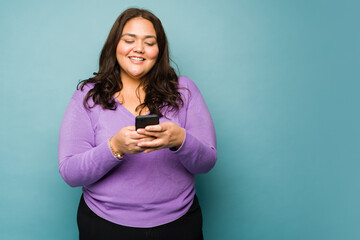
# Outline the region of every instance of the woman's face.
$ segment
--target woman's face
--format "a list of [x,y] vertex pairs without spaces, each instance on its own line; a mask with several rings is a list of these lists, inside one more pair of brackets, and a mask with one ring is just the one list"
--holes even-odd
[[140,79],[146,75],[152,68],[155,64],[159,51],[157,43],[156,33],[152,23],[148,20],[138,17],[130,20],[126,23],[123,29],[122,35],[119,42],[117,46],[116,54],[117,60],[121,68],[121,78],[129,77],[133,79]]

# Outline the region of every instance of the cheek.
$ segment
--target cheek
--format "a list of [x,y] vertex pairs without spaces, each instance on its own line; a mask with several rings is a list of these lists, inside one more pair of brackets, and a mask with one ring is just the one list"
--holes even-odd
[[118,44],[116,51],[118,56],[124,56],[128,54],[130,52],[131,48],[121,44]]
[[155,49],[150,49],[152,50],[148,51],[148,57],[154,60],[156,60],[157,56],[158,58],[159,51],[156,47]]

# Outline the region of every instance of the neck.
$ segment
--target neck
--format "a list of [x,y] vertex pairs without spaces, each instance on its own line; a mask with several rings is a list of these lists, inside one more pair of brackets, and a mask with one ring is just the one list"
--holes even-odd
[[139,78],[134,78],[123,72],[121,72],[121,80],[123,85],[123,89],[132,89],[134,90],[139,87],[141,83],[141,79]]
[[121,101],[119,101],[123,103],[126,101],[135,101],[135,98],[138,105],[139,104],[143,102],[145,97],[145,93],[143,87],[142,85],[141,87],[141,79],[138,79],[131,77],[125,73],[122,72],[121,75],[122,87],[121,91],[116,94],[119,99],[120,97]]

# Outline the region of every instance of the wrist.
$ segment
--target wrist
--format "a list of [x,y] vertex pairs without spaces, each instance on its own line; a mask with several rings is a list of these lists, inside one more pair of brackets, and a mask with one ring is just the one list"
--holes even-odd
[[108,141],[108,145],[114,157],[120,160],[124,158],[125,154],[121,152],[117,151],[119,150],[114,149],[114,146],[112,142],[113,138],[111,137]]
[[181,128],[180,129],[179,134],[177,134],[178,137],[176,143],[175,142],[174,146],[170,147],[170,150],[175,151],[179,149],[183,144],[185,139],[185,135],[186,135],[185,129]]

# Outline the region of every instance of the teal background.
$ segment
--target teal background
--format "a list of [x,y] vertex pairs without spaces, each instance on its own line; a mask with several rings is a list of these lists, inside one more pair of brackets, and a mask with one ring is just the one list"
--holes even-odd
[[150,9],[161,19],[169,39],[172,58],[178,64],[180,73],[193,79],[201,90],[213,117],[218,137],[218,163],[209,174],[198,176],[197,189],[204,216],[204,235],[207,240],[228,239],[352,240],[360,238],[360,176],[360,117],[359,106],[360,32],[359,1],[280,1],[192,1],[188,0],[176,1],[118,1],[6,1],[0,0],[0,99],[1,107],[0,130],[1,165],[0,170],[0,239],[77,239],[76,212],[81,189],[68,187],[58,174],[57,149],[59,126],[66,107],[78,81],[89,77],[96,71],[99,54],[109,31],[117,16],[128,7],[137,6]]

